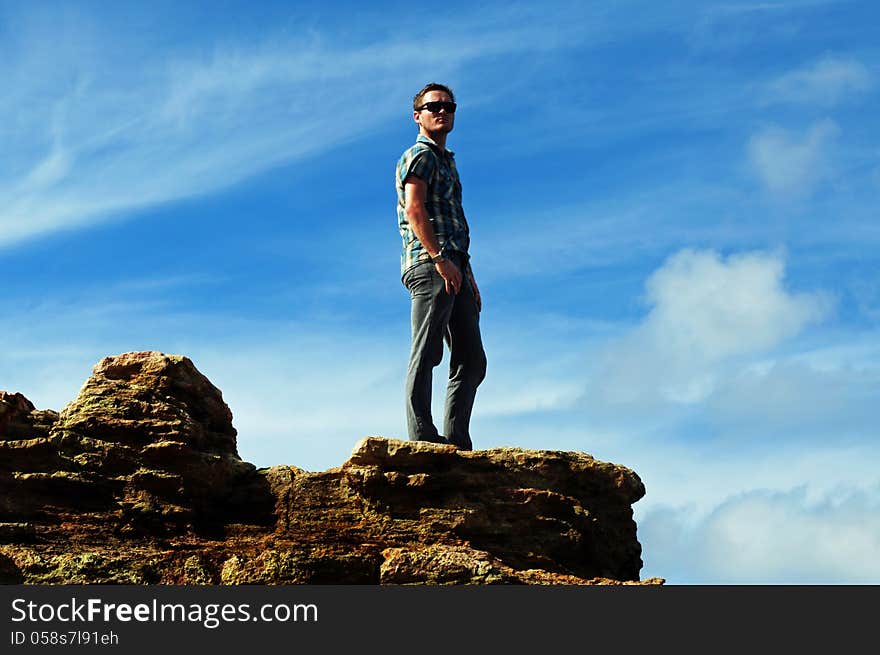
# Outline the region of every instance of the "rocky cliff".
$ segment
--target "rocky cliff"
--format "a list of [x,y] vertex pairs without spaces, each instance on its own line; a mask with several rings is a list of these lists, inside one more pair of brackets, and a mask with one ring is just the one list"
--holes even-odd
[[[258,469],[239,458],[232,415],[219,390],[185,357],[142,351],[106,358],[97,364],[75,400],[58,412],[37,409],[22,394],[0,392],[0,583],[59,584],[98,583],[153,584],[603,584],[639,583],[640,550],[630,506],[646,493],[636,473],[622,466],[601,462],[584,453],[499,448],[467,452],[449,446],[370,437],[361,440],[341,467],[313,473],[289,465]],[[660,578],[640,582],[660,585]]]

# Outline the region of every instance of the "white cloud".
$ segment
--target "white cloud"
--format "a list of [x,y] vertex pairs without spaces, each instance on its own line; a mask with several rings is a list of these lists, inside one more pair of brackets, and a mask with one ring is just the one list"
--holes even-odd
[[821,294],[790,293],[783,285],[784,259],[778,254],[754,252],[730,256],[724,259],[714,251],[683,250],[669,258],[647,281],[646,290],[651,309],[643,323],[629,335],[611,347],[589,388],[599,402],[652,405],[657,402],[689,404],[700,402],[712,394],[726,363],[736,358],[765,352],[797,334],[807,325],[824,317],[830,308],[829,300]]
[[816,296],[788,293],[782,285],[785,264],[781,255],[759,252],[732,255],[723,260],[716,252],[683,250],[671,257],[646,282],[648,300],[653,308],[647,320],[647,328],[655,342],[682,356],[689,354],[712,361],[733,355],[764,350],[797,333],[806,323],[819,317],[823,313],[824,305]]
[[728,498],[708,514],[694,521],[688,509],[659,508],[646,514],[639,523],[639,537],[644,549],[645,574],[663,576],[673,583],[754,584],[878,584],[880,576],[880,485],[876,484],[863,488],[844,486],[816,498],[803,486],[784,491],[755,490]]
[[774,80],[768,84],[766,93],[768,100],[778,102],[789,102],[813,104],[828,106],[836,104],[848,96],[869,90],[873,84],[872,76],[866,66],[854,59],[831,56],[827,56],[813,64],[785,74]]
[[811,125],[806,134],[799,135],[778,127],[769,127],[752,136],[747,147],[749,160],[758,177],[768,191],[783,196],[809,195],[818,183],[831,176],[833,168],[830,159],[830,151],[840,131],[836,123],[827,119]]

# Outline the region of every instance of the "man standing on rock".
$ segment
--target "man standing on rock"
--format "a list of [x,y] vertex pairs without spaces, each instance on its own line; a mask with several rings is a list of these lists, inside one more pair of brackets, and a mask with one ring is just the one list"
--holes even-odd
[[[454,125],[456,106],[452,90],[444,85],[430,82],[414,96],[412,117],[420,130],[415,144],[404,152],[397,164],[396,177],[398,223],[403,242],[401,262],[402,281],[411,294],[412,344],[406,383],[406,417],[410,440],[450,443],[464,450],[472,450],[469,425],[477,388],[485,377],[486,363],[479,326],[481,297],[471,269],[468,251],[470,241],[468,224],[461,203],[461,187],[452,151],[446,149],[446,140]],[[445,407],[444,436],[440,435],[432,420],[431,391],[433,370],[442,360],[444,338],[450,349],[450,368]]]

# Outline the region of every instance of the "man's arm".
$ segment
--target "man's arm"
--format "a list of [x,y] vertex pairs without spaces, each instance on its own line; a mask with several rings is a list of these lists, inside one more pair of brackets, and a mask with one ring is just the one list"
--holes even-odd
[[[410,174],[404,182],[405,216],[415,235],[431,256],[437,255],[441,249],[425,206],[427,191],[427,183],[417,176]],[[445,260],[434,265],[445,282],[446,293],[457,294],[460,288],[462,279],[461,272],[453,261]]]

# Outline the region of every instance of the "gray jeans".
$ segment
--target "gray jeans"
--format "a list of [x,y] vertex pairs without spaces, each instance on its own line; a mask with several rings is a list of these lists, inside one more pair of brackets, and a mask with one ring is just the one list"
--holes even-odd
[[[472,286],[466,272],[467,260],[465,256],[458,255],[452,258],[462,271],[462,283],[458,294],[447,294],[443,279],[431,262],[421,263],[406,271],[402,281],[410,292],[412,301],[412,345],[406,381],[406,414],[409,439],[453,444],[464,450],[472,450],[469,425],[477,388],[486,375],[486,358],[482,343],[479,325],[479,315]],[[439,435],[432,419],[431,406],[433,369],[442,361],[444,338],[450,348],[450,367],[445,406],[444,429],[445,439]]]

